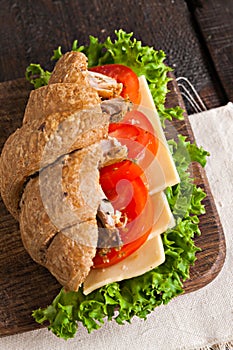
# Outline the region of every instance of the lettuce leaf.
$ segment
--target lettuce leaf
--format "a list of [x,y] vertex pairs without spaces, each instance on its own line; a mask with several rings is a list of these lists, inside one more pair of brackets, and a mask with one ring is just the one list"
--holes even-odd
[[[192,161],[197,161],[204,167],[208,152],[187,141],[185,136],[179,135],[177,141],[170,139],[169,144],[181,181],[179,184],[165,189],[168,201],[176,221],[176,226],[172,229],[167,230],[162,236],[166,259],[163,264],[141,276],[107,285],[85,296],[81,288],[76,292],[65,292],[63,288],[50,306],[33,311],[33,316],[38,323],[50,322],[48,328],[60,338],[68,339],[74,336],[78,328],[79,321],[87,328],[88,332],[100,328],[106,318],[110,320],[114,319],[119,324],[131,321],[134,316],[145,319],[149,313],[161,304],[167,304],[170,300],[183,292],[183,282],[189,278],[189,269],[196,259],[195,253],[200,250],[195,244],[193,239],[195,235],[200,235],[199,222],[198,216],[206,212],[202,201],[206,195],[201,188],[194,185],[190,171],[190,165]],[[166,56],[163,51],[156,51],[152,47],[142,46],[141,42],[132,38],[133,33],[125,33],[122,29],[115,32],[117,40],[113,41],[109,37],[101,44],[96,37],[90,36],[90,44],[86,46],[78,46],[78,40],[73,43],[72,50],[84,52],[88,58],[89,66],[100,65],[110,63],[119,63],[127,65],[139,75],[145,75],[162,122],[164,126],[165,119],[171,120],[174,118],[183,119],[183,110],[179,107],[166,109],[164,105],[168,91],[167,84],[170,79],[166,74],[171,70],[164,62]],[[49,72],[43,70],[39,65],[31,64],[27,69],[26,76],[36,87],[48,84]],[[62,56],[61,46],[54,53],[52,59],[58,59]]]
[[35,89],[48,84],[49,79],[51,75],[51,72],[47,71],[46,71],[38,64],[32,63],[27,67],[25,75],[27,80],[32,84],[33,84]]

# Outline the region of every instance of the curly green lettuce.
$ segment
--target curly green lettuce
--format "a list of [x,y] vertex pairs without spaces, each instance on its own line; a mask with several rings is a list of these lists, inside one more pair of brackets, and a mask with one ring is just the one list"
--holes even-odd
[[[179,135],[177,141],[170,140],[169,144],[181,181],[178,185],[166,188],[166,195],[177,225],[172,229],[167,230],[162,236],[166,259],[163,264],[140,276],[119,282],[109,284],[85,296],[81,288],[76,292],[65,292],[63,288],[52,303],[46,308],[33,311],[33,316],[38,323],[49,322],[48,329],[59,337],[66,339],[74,337],[80,321],[87,328],[88,332],[100,328],[106,318],[110,320],[114,319],[119,324],[132,321],[133,315],[145,319],[149,313],[161,304],[166,304],[173,298],[184,292],[182,283],[189,278],[189,270],[196,260],[196,252],[200,250],[194,243],[194,235],[200,235],[199,222],[199,215],[206,213],[202,201],[206,195],[203,190],[194,184],[189,171],[191,161],[197,161],[204,167],[208,152],[187,141],[185,136]],[[163,51],[156,51],[152,47],[142,46],[141,42],[132,37],[134,33],[125,33],[122,29],[115,32],[116,38],[114,42],[109,37],[101,44],[97,38],[90,36],[90,42],[88,46],[78,46],[77,40],[73,43],[72,50],[84,52],[87,56],[89,67],[111,63],[120,63],[128,66],[138,75],[145,75],[149,85],[152,95],[163,125],[165,120],[179,119],[183,119],[183,110],[179,107],[165,109],[165,101],[168,90],[167,85],[170,79],[167,74],[171,69],[164,62],[166,57]],[[42,69],[39,64],[31,64],[26,70],[26,77],[36,88],[47,84],[51,73]],[[52,59],[57,61],[62,55],[62,51],[60,46],[54,53]]]

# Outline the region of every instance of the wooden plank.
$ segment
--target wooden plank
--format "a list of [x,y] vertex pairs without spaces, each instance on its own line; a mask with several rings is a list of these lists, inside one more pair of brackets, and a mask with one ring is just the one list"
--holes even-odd
[[[0,131],[1,135],[0,140],[0,148],[2,150],[3,144],[10,134],[16,130],[17,128],[21,126],[21,122],[31,88],[31,84],[27,83],[24,78],[14,81],[6,82],[0,84],[0,100],[1,112],[0,110],[1,116],[1,127]],[[4,97],[9,96],[11,97],[9,99]],[[14,118],[11,118],[13,114]]]
[[50,58],[54,49],[61,45],[64,50],[70,49],[73,40],[78,39],[81,44],[87,44],[89,40],[89,35],[97,36],[102,40],[109,35],[113,36],[114,29],[122,28],[128,32],[133,31],[138,39],[142,40],[145,45],[151,45],[158,49],[163,49],[167,54],[167,63],[174,68],[176,76],[185,76],[192,82],[206,103],[208,108],[225,104],[224,96],[213,81],[214,73],[210,70],[210,65],[201,46],[191,19],[190,13],[184,0],[173,1],[169,0],[144,0],[137,2],[133,0],[120,0],[116,2],[107,2],[103,0],[91,2],[71,0],[42,0],[34,2],[27,0],[23,1],[17,0],[2,0],[0,18],[2,33],[0,40],[1,53],[0,58],[0,81],[12,80],[24,76],[25,68],[32,62],[40,62],[42,66],[49,70],[53,67]]
[[[233,2],[228,0],[198,0],[198,5],[193,7],[193,11],[203,37],[207,46],[219,78],[229,100],[233,102],[233,19]],[[191,1],[192,3],[196,3],[196,1]]]
[[[56,281],[46,269],[33,262],[22,245],[18,224],[7,211],[2,201],[0,201],[0,335],[9,335],[41,327],[35,323],[31,315],[32,310],[49,305],[60,289],[60,285]],[[198,255],[198,261],[191,270],[191,279],[185,283],[185,291],[190,292],[198,289],[204,286],[211,281],[220,271],[224,262],[225,254],[225,245],[224,236],[204,172],[195,164],[193,170],[196,180],[206,191],[209,194],[205,201],[207,211],[206,215],[201,216],[201,224],[202,236],[197,238],[196,243],[203,249]],[[6,102],[4,109],[0,111],[0,142],[2,146],[8,135],[14,131],[20,124],[22,119],[23,113],[30,89],[29,85],[22,79],[14,81],[0,84],[0,102],[2,106]],[[179,94],[177,84],[174,82],[170,87],[172,92],[168,95],[167,103],[170,107],[178,104],[183,106],[183,102]],[[178,121],[174,124],[178,132],[188,135],[192,138],[190,127],[186,119],[185,123]]]

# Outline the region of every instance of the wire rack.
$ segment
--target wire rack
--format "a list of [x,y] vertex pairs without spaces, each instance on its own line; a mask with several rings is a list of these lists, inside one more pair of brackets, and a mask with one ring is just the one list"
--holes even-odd
[[196,114],[197,113],[208,110],[204,103],[197,91],[193,85],[187,78],[183,77],[178,77],[176,80],[181,94],[186,101],[188,101],[188,102]]

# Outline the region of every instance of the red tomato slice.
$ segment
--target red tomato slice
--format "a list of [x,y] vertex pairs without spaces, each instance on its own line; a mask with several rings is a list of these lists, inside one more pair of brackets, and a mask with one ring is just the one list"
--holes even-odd
[[140,215],[144,208],[148,197],[148,191],[146,187],[141,178],[137,178],[132,181],[127,180],[123,178],[119,178],[114,188],[109,187],[109,185],[104,181],[103,183],[100,176],[100,183],[103,190],[106,195],[111,202],[115,210],[119,210],[123,215],[126,214],[128,219],[128,223],[132,222],[135,219]]
[[134,159],[137,163],[142,169],[146,169],[153,160],[157,152],[158,148],[158,143],[159,145],[158,139],[154,134],[135,125],[119,123],[113,123],[109,125],[109,135],[118,139],[121,144],[127,146],[128,150],[128,159]]
[[120,64],[108,64],[106,65],[98,66],[90,68],[89,70],[106,75],[115,79],[118,83],[122,83],[123,85],[123,89],[121,95],[121,96],[125,98],[129,98],[131,102],[135,104],[139,104],[140,103],[140,99],[139,82],[137,75],[128,67]]
[[153,134],[155,133],[154,129],[151,123],[147,117],[146,115],[141,112],[136,110],[133,110],[127,113],[126,114],[121,122],[122,123],[126,124],[130,124],[135,125]]
[[116,186],[119,181],[120,180],[124,179],[125,180],[132,181],[143,174],[143,169],[133,162],[129,160],[123,160],[123,161],[116,163],[110,165],[100,169],[100,177],[101,185],[103,189],[103,191],[112,191]]
[[[153,213],[152,206],[147,188],[139,176],[133,179],[126,179],[122,170],[125,165],[124,163],[121,167],[120,164],[115,172],[114,182],[107,182],[107,177],[111,177],[111,171],[107,176],[107,172],[105,168],[100,170],[100,183],[106,195],[111,202],[115,210],[120,210],[123,217],[126,216],[128,221],[125,227],[119,228],[121,238],[124,244],[120,247],[115,247],[107,249],[98,249],[95,257],[93,260],[94,268],[101,268],[113,265],[124,259],[138,249],[146,240],[151,231],[153,223]],[[132,165],[135,169],[137,167],[134,163],[127,161],[128,166]],[[118,180],[116,183],[117,176],[118,174]]]

